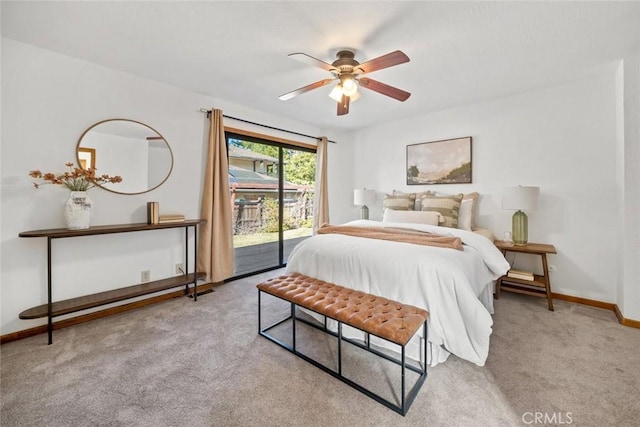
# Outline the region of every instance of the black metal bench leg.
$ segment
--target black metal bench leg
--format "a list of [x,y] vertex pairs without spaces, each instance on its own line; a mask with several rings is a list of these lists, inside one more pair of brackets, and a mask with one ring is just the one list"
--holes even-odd
[[403,414],[407,413],[406,412],[405,399],[405,366],[406,362],[405,355],[405,346],[402,346],[401,353],[401,406]]
[[291,302],[291,311],[292,325],[292,341],[293,351],[296,352],[296,323],[295,308],[295,304]]
[[260,334],[262,333],[261,322],[261,295],[262,291],[259,290],[258,293],[258,333]]
[[342,358],[342,323],[338,321],[338,373],[341,377],[342,375],[342,362],[341,364]]
[[[337,324],[337,331],[333,332],[327,328],[327,316],[324,314],[324,324],[315,324],[305,319],[296,317],[296,304],[275,295],[273,296],[291,304],[290,314],[287,318],[280,320],[269,326],[262,328],[261,309],[261,290],[259,290],[258,301],[259,307],[258,314],[259,334],[277,344],[338,379],[387,407],[404,416],[412,404],[425,380],[427,373],[427,321],[423,323],[424,349],[424,365],[421,354],[418,362],[422,368],[407,363],[406,346],[399,345],[401,352],[401,358],[392,357],[371,347],[370,333],[360,330],[365,333],[365,344],[359,339],[355,340],[343,336],[343,326],[342,322],[332,318]],[[344,376],[342,366],[342,345],[343,341],[381,357],[400,366],[401,372],[401,395],[399,399],[394,401],[389,400]],[[337,357],[338,361],[337,371],[296,350],[296,325],[298,321],[334,336],[338,339]],[[292,321],[292,336],[293,346],[282,341],[267,333],[267,331],[290,320]],[[407,393],[406,373],[407,369],[418,374],[418,378]]]

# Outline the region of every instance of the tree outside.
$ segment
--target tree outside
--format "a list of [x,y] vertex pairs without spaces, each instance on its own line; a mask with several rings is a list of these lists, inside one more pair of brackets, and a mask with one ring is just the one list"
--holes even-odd
[[[295,184],[308,185],[315,183],[316,163],[316,154],[314,153],[290,149],[284,149],[284,153],[283,158],[285,166],[285,171],[284,180]],[[269,156],[277,159],[279,156],[279,148],[275,146],[234,139],[230,139],[228,143],[251,151]],[[270,174],[277,175],[277,170],[273,170]]]

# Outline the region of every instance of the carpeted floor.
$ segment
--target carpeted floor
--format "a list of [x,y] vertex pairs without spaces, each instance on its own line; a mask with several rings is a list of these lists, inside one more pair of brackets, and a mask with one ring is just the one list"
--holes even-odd
[[546,311],[546,300],[504,292],[497,302],[490,354],[486,366],[480,367],[451,356],[447,362],[430,369],[428,379],[404,418],[257,334],[257,283],[277,271],[223,285],[195,302],[182,298],[54,332],[54,344],[47,347],[45,334],[1,346],[1,427],[20,426],[232,426],[515,426],[522,425],[639,426],[640,420],[640,330],[621,326],[609,311],[554,300],[555,312]]

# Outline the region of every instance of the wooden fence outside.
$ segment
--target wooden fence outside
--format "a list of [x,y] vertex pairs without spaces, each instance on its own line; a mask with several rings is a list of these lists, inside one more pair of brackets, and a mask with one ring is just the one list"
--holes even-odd
[[[273,221],[277,221],[277,203],[273,202],[270,209],[269,200],[262,197],[256,201],[240,200],[236,200],[234,204],[233,216],[234,230],[234,234],[250,234],[268,230],[269,226]],[[304,196],[297,199],[289,199],[284,201],[283,210],[283,224],[285,229],[297,228],[312,219],[313,213],[313,198]]]

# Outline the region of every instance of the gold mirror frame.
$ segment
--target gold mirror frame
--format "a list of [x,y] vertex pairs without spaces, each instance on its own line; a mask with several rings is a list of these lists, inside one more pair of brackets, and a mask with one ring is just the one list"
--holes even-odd
[[[101,188],[114,193],[128,195],[144,194],[158,188],[168,179],[172,172],[174,160],[171,148],[167,141],[160,133],[150,126],[141,122],[129,119],[114,118],[97,122],[85,130],[78,140],[76,147],[76,159],[79,166],[84,169],[95,168],[97,174],[118,175],[122,176],[124,183],[127,178],[123,172],[119,172],[117,166],[113,164],[101,168],[101,162],[116,157],[118,153],[110,153],[104,152],[108,146],[108,142],[97,146],[93,142],[83,145],[83,140],[96,139],[96,134],[105,135],[115,138],[125,138],[148,143],[162,141],[166,147],[168,156],[165,161],[166,165],[160,165],[163,169],[156,174],[160,177],[151,183],[147,182],[146,189],[139,191],[118,191],[118,187],[123,183],[113,184],[96,184]],[[118,122],[126,122],[121,127],[128,127],[127,132],[105,133],[94,131],[98,126],[107,125],[102,127],[114,129],[118,126]],[[148,146],[147,151],[147,160],[149,160]],[[155,148],[166,148],[163,146]],[[127,126],[132,124],[136,126]]]

